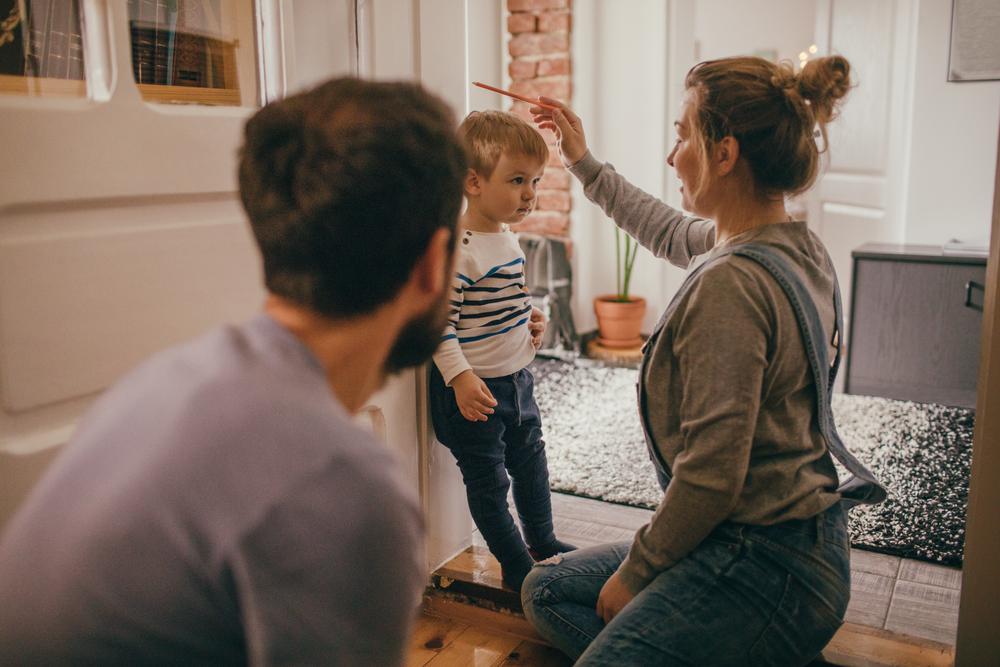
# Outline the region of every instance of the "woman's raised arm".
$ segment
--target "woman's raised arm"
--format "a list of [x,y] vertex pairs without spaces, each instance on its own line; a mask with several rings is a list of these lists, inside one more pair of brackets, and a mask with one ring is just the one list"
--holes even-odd
[[581,119],[560,101],[542,96],[539,100],[554,108],[534,106],[530,109],[536,123],[542,129],[549,129],[555,133],[561,154],[570,172],[583,183],[585,196],[596,204],[622,229],[655,255],[681,267],[687,267],[692,257],[706,252],[714,245],[715,235],[714,223],[705,219],[688,216],[634,185],[615,171],[612,165],[598,161],[589,151]]

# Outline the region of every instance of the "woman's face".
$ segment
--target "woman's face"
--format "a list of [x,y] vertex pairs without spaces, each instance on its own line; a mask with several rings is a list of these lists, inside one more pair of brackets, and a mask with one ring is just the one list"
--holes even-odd
[[689,91],[685,96],[679,119],[674,123],[677,136],[676,143],[667,158],[668,164],[674,168],[681,183],[682,205],[684,209],[700,215],[708,215],[699,209],[698,203],[703,200],[702,196],[695,197],[694,194],[699,190],[701,175],[701,163],[702,157],[698,149],[696,131],[694,123],[695,102],[693,94]]

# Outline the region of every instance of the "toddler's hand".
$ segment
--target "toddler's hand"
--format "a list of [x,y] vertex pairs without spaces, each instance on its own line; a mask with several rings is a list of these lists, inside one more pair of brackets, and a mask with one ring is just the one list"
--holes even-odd
[[451,380],[451,385],[454,390],[458,407],[464,418],[470,421],[487,421],[489,415],[494,412],[493,408],[497,403],[486,384],[471,370],[466,370]]
[[546,326],[546,320],[544,312],[538,308],[533,306],[531,311],[530,320],[528,326],[534,349],[537,350],[541,347]]

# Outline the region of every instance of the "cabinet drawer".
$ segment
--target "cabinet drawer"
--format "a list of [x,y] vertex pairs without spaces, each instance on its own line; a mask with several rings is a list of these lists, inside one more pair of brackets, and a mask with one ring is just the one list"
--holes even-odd
[[958,263],[893,260],[855,257],[851,327],[848,343],[848,372],[845,389],[849,393],[873,395],[899,399],[968,407],[975,407],[985,276],[985,265]]

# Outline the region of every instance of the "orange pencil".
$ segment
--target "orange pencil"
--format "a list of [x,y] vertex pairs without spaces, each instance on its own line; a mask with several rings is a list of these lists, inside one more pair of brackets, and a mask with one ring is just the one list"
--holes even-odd
[[484,84],[480,82],[474,81],[472,85],[522,101],[548,109],[553,110],[558,109],[555,106],[542,103],[537,99],[528,97],[499,88]]

